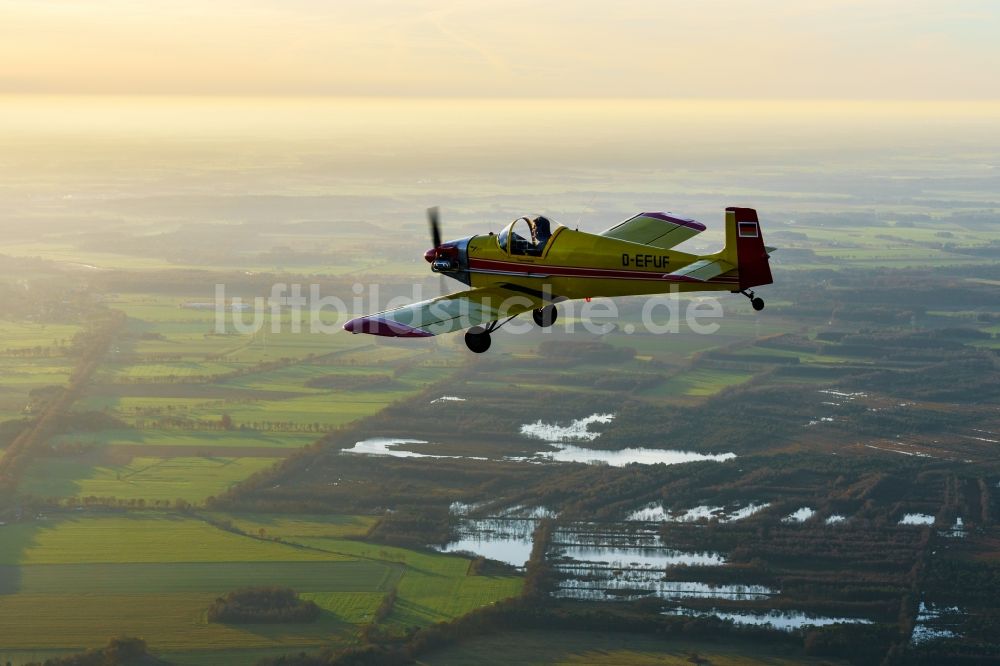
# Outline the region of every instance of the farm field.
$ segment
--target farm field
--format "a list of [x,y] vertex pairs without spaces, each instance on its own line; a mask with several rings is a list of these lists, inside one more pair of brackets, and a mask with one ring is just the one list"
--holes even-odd
[[387,622],[401,630],[458,618],[472,610],[509,597],[518,596],[522,586],[522,577],[515,575],[469,575],[469,560],[461,557],[428,553],[355,541],[317,537],[295,538],[295,542],[345,556],[372,558],[405,565],[407,569],[398,584],[396,601]]
[[[228,532],[196,518],[152,512],[113,516],[85,513],[69,517],[58,515],[28,523],[0,526],[0,642],[4,656],[27,656],[41,650],[78,650],[101,643],[108,631],[145,637],[155,652],[168,659],[177,651],[179,663],[241,663],[251,648],[258,657],[269,649],[290,650],[350,643],[358,625],[369,621],[388,590],[397,587],[399,596],[389,622],[408,627],[457,617],[475,608],[519,593],[519,576],[470,576],[468,558],[361,543],[335,536],[361,536],[374,520],[364,516],[240,516],[231,523],[256,536],[263,527],[267,540]],[[226,625],[206,622],[205,611],[215,597],[237,588],[264,584],[289,586],[324,609],[318,622],[292,625]],[[214,520],[229,520],[228,515],[212,514]]]
[[663,397],[690,396],[695,397],[705,397],[714,395],[726,388],[742,384],[753,378],[754,374],[750,372],[742,372],[704,368],[697,368],[674,375],[666,382],[650,391],[650,396]]
[[[77,459],[63,460],[48,460],[29,469],[21,486],[23,492],[42,497],[65,498],[112,497],[118,500],[142,500],[149,503],[161,501],[171,503],[179,499],[196,504],[203,502],[207,497],[223,493],[242,480],[276,463],[281,458],[240,456],[236,457],[211,456],[207,457],[164,457],[134,456],[116,463],[110,461],[87,466]],[[114,455],[104,456],[113,460]]]
[[315,441],[316,435],[305,433],[237,431],[160,430],[108,429],[94,433],[82,432],[61,435],[55,440],[57,444],[76,443],[112,448],[124,448],[135,452],[172,450],[188,455],[197,452],[199,446],[207,450],[246,449],[275,449],[274,455],[281,455],[281,450],[299,448]]
[[50,516],[35,521],[0,526],[3,536],[0,546],[0,563],[7,565],[93,563],[310,561],[324,561],[351,558],[328,553],[292,548],[273,542],[252,539],[219,529],[204,521],[178,514],[155,512],[133,512],[120,515],[91,515],[85,510],[63,517]]
[[64,386],[69,380],[72,369],[70,362],[64,358],[22,358],[0,357],[0,376],[3,380],[0,384],[0,421],[22,417],[29,413],[33,407],[32,395],[34,391],[55,386]]
[[300,544],[342,556],[396,563],[406,568],[397,586],[397,599],[388,620],[393,625],[404,628],[454,619],[474,609],[498,600],[518,595],[522,585],[522,577],[515,575],[469,575],[469,560],[463,557],[418,551],[342,538],[358,534],[367,521],[364,517],[353,518],[351,523],[300,516],[294,518],[236,514],[231,517],[232,522],[250,534],[263,530],[266,535],[281,537],[286,542]]
[[[103,428],[65,429],[51,440],[61,453],[34,461],[27,470],[21,491],[34,496],[74,502],[96,497],[102,502],[165,506],[179,500],[200,504],[334,430],[374,414],[454,372],[455,366],[429,348],[376,345],[344,334],[270,333],[231,335],[211,335],[215,313],[189,307],[195,297],[125,293],[109,299],[108,305],[128,314],[125,330],[74,407],[81,411],[100,412]],[[0,361],[23,366],[24,372],[12,373],[0,393],[0,409],[14,418],[24,409],[30,389],[68,380],[69,360],[8,358]],[[53,363],[63,363],[64,376],[52,374]]]
[[693,662],[724,666],[790,666],[797,664],[833,665],[844,662],[808,658],[790,650],[785,652],[753,643],[721,645],[716,642],[654,637],[617,633],[554,631],[517,631],[475,638],[455,646],[432,651],[422,657],[420,662],[432,666],[459,666],[519,664],[555,664],[570,666],[589,664],[605,666],[687,666]]
[[298,538],[321,537],[343,538],[348,537],[362,537],[379,521],[376,516],[356,515],[264,514],[260,513],[249,514],[216,512],[210,511],[204,514],[216,520],[229,522],[245,532],[256,534],[263,530],[268,537],[278,537],[295,542]]
[[58,355],[64,354],[72,343],[74,336],[82,330],[80,326],[72,324],[35,323],[35,322],[0,320],[0,353],[5,357],[23,357],[34,352]]

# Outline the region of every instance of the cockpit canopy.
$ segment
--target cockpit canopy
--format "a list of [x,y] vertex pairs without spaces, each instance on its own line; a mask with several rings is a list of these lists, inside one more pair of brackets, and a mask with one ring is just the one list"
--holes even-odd
[[[544,253],[546,246],[553,235],[552,222],[544,217],[539,216],[531,220],[526,217],[517,218],[498,234],[497,239],[500,248],[511,255],[540,256]],[[556,222],[555,226],[559,226]]]

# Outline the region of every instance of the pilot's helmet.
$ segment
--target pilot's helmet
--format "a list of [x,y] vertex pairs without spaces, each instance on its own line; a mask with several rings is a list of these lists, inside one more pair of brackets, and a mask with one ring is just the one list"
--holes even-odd
[[549,219],[543,216],[539,216],[533,219],[534,226],[539,237],[547,237],[551,235],[551,224]]

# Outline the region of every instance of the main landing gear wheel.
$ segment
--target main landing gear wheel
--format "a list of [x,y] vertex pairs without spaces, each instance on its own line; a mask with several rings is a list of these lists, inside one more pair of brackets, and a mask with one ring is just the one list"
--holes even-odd
[[558,315],[555,305],[551,304],[540,308],[532,310],[532,316],[535,323],[540,327],[545,328],[553,325],[557,319]]
[[465,342],[469,350],[475,353],[484,353],[490,348],[491,342],[491,336],[484,328],[477,326],[468,330],[465,334]]
[[756,297],[753,291],[748,291],[744,290],[740,292],[750,300],[752,306],[755,311],[759,311],[764,310],[765,304],[762,298]]

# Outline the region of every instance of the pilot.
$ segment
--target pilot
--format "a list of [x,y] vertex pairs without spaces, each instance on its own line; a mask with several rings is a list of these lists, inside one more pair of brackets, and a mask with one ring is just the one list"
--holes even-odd
[[543,216],[538,216],[532,220],[532,224],[531,224],[536,244],[542,247],[547,243],[552,234],[551,229],[551,224],[550,220]]

